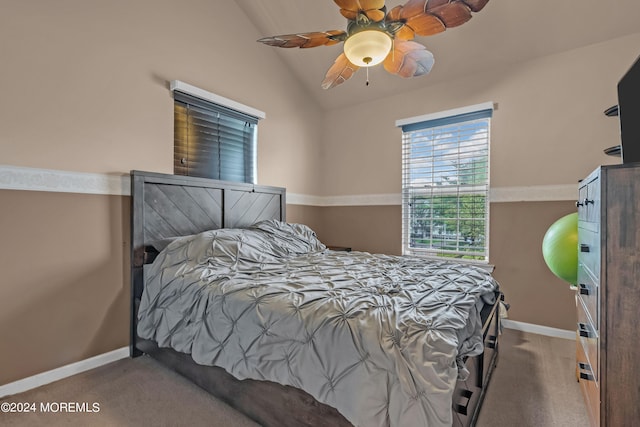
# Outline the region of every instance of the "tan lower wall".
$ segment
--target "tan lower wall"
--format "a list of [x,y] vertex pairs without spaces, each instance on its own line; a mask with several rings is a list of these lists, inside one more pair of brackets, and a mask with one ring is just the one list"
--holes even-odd
[[[576,329],[574,292],[569,289],[569,285],[554,276],[547,268],[541,253],[542,239],[549,226],[557,219],[576,210],[572,201],[555,202],[537,202],[495,203],[491,204],[490,227],[490,262],[496,266],[494,276],[499,282],[511,307],[508,317],[512,320],[568,330]],[[351,246],[355,250],[393,254],[401,254],[401,206],[358,206],[354,207],[329,207],[307,208],[320,210],[322,214],[316,230],[320,239],[328,245]]]
[[496,266],[494,276],[500,283],[504,291],[507,301],[511,306],[508,317],[512,320],[568,330],[576,330],[575,292],[569,289],[569,284],[555,277],[547,267],[542,256],[542,240],[549,226],[559,218],[576,210],[573,201],[552,202],[495,203],[491,205],[490,220],[490,262]]
[[318,234],[322,227],[322,209],[314,206],[296,205],[286,205],[286,216],[287,222],[305,224],[312,228]]
[[349,247],[355,250],[376,253],[401,254],[401,206],[356,206],[316,207],[288,205],[287,218],[288,222],[303,222],[315,230],[320,240],[327,245]]
[[[53,369],[129,345],[129,197],[28,191],[0,190],[0,223],[2,274],[0,285],[0,336],[2,340],[0,355],[0,385]],[[561,216],[574,210],[571,202],[539,202],[535,203],[494,203],[491,209],[491,262],[496,265],[495,277],[499,280],[511,307],[509,317],[514,320],[570,330],[575,328],[575,312],[572,292],[565,283],[554,277],[545,266],[540,251],[542,237],[550,224]],[[392,254],[401,254],[400,206],[360,206],[322,207],[287,205],[287,221],[307,224],[316,231],[320,239],[328,245],[347,246],[356,250]]]
[[2,239],[0,254],[2,275],[0,281],[0,385],[56,368],[128,345],[129,305],[129,197],[116,196],[0,190],[0,235]]

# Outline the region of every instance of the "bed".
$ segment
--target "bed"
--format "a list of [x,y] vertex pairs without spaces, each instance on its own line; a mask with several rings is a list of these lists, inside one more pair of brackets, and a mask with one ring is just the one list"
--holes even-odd
[[498,310],[500,293],[497,284],[485,270],[461,263],[429,262],[416,258],[328,250],[306,225],[286,223],[286,191],[282,188],[225,182],[198,178],[132,171],[132,256],[131,356],[147,353],[264,426],[366,426],[445,425],[466,426],[475,424],[498,355],[499,319]]

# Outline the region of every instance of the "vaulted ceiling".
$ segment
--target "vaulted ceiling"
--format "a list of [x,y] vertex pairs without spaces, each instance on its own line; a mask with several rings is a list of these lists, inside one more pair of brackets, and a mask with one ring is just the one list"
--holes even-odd
[[[408,79],[387,74],[381,65],[369,69],[370,86],[365,86],[366,71],[362,68],[350,80],[330,90],[323,90],[320,85],[326,72],[341,52],[343,44],[305,49],[286,49],[264,46],[282,59],[321,107],[325,109],[341,108],[440,83],[449,79],[472,78],[475,73],[490,72],[512,64],[640,32],[640,0],[490,0],[484,9],[463,25],[429,37],[416,37],[416,41],[425,45],[435,56],[435,66],[429,75]],[[347,20],[339,13],[339,7],[331,0],[235,0],[255,26],[260,37],[304,32],[346,29]],[[406,2],[406,0],[387,0],[387,10]]]

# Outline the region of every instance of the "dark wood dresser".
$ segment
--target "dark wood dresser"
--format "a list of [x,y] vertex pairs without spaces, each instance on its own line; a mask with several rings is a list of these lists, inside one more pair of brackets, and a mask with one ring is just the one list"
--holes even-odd
[[578,236],[579,240],[577,310],[577,366],[580,385],[593,426],[632,426],[640,422],[640,163],[599,167],[579,183],[578,216]]

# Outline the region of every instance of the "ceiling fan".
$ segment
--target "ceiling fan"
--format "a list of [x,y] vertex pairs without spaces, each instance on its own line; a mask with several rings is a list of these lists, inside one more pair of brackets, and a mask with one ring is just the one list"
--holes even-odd
[[361,67],[371,67],[382,62],[387,72],[407,78],[428,74],[434,65],[434,56],[421,44],[411,40],[416,36],[428,36],[442,32],[448,28],[459,26],[471,19],[472,13],[481,11],[489,0],[409,0],[406,4],[397,6],[387,12],[384,0],[333,0],[340,8],[340,12],[348,21],[347,29],[284,35],[262,38],[257,41],[272,46],[286,48],[308,48],[333,45],[344,41],[344,51],[336,60],[326,74],[322,84],[323,89],[330,89],[348,80]]

